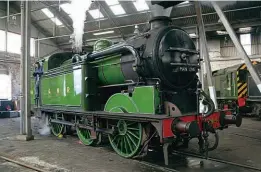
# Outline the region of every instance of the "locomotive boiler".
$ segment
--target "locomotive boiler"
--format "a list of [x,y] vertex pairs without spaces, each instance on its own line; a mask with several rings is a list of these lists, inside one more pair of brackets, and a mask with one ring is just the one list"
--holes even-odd
[[[199,68],[199,55],[192,40],[184,30],[171,25],[171,20],[167,17],[161,16],[150,19],[150,29],[146,32],[135,36],[123,42],[114,45],[108,40],[99,40],[94,45],[93,51],[82,55],[69,53],[58,53],[47,57],[43,63],[44,74],[41,80],[40,93],[38,109],[48,117],[53,134],[59,136],[75,129],[79,138],[83,144],[88,145],[101,144],[106,136],[113,149],[120,155],[127,158],[145,156],[149,147],[162,146],[166,164],[168,163],[167,148],[181,142],[187,143],[191,138],[198,138],[200,150],[204,152],[214,149],[217,145],[210,147],[207,139],[209,131],[216,134],[215,130],[226,128],[230,124],[241,125],[241,117],[227,110],[215,110],[213,102],[200,88],[200,83],[197,76]],[[200,103],[209,109],[201,114],[199,109]],[[34,97],[34,88],[31,93]]]

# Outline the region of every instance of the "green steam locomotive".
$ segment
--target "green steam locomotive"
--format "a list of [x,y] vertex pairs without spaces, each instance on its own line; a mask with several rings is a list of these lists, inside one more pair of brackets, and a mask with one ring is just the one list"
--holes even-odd
[[[182,142],[186,145],[191,138],[199,138],[199,148],[203,152],[215,149],[217,144],[210,148],[208,141],[208,133],[216,134],[215,130],[227,128],[230,123],[240,126],[242,119],[238,115],[231,114],[231,110],[215,110],[213,102],[200,88],[200,83],[196,74],[199,68],[199,56],[192,39],[184,30],[171,25],[171,18],[160,16],[150,20],[150,28],[147,32],[139,34],[123,42],[113,45],[109,40],[100,40],[95,43],[93,51],[82,55],[74,54],[70,52],[57,53],[47,57],[43,63],[44,74],[41,78],[39,103],[37,109],[48,116],[53,135],[58,136],[75,129],[79,138],[84,145],[92,145],[99,144],[107,137],[112,148],[120,155],[127,158],[145,156],[149,147],[162,146],[166,165],[168,162],[168,148]],[[31,93],[32,97],[32,104],[35,104],[34,97],[34,82],[33,80]],[[208,111],[200,113],[200,104],[207,107]]]

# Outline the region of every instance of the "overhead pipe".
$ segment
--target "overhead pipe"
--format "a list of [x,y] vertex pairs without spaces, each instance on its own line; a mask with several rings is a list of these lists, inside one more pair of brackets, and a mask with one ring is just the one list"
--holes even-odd
[[234,44],[237,49],[239,53],[239,54],[244,61],[248,69],[248,70],[257,86],[260,92],[261,92],[261,81],[259,75],[257,71],[253,66],[250,59],[247,54],[239,40],[235,32],[228,21],[226,17],[219,6],[215,1],[211,2],[220,19],[229,35]]

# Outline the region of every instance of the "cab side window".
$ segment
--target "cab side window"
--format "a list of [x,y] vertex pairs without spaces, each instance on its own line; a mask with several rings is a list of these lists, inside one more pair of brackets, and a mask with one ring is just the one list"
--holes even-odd
[[247,70],[239,70],[239,80],[242,81],[246,81],[247,77],[246,79],[247,75]]

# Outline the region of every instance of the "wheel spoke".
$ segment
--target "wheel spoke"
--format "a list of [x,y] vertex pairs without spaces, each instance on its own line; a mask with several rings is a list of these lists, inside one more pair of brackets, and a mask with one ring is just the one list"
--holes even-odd
[[113,138],[112,142],[114,143],[114,142],[116,139],[116,137],[117,139],[119,135],[117,135]]
[[121,149],[120,147],[122,153],[123,151],[123,143],[124,145],[123,141],[123,137],[121,137],[120,141],[121,139],[121,147],[120,145]]
[[86,136],[86,138],[90,138],[90,134],[89,130],[85,130]]
[[130,126],[137,123],[138,122],[131,122],[126,124],[128,125],[126,126]]
[[137,139],[139,139],[139,137],[132,132],[128,130],[127,132]]
[[[78,137],[84,145],[88,145],[88,146],[94,143],[94,139],[91,138],[91,132],[90,130],[85,128],[81,128],[77,126],[77,133]],[[86,124],[86,122],[87,121],[81,120],[76,123],[80,124]]]
[[130,127],[127,128],[131,130],[139,131],[139,129]]
[[124,139],[124,144],[126,152],[127,153],[129,153],[129,149],[127,147],[127,141],[125,136]]
[[[122,119],[121,119],[117,121],[113,121],[108,125],[113,126],[111,125],[117,126],[116,128],[116,132],[108,135],[112,148],[120,155],[126,158],[129,158],[135,156],[138,152],[140,148],[142,139],[142,127],[141,123],[130,121],[126,121]],[[118,111],[118,110],[114,109],[113,111]],[[119,110],[120,113],[121,111]]]
[[129,139],[127,135],[126,137],[126,138],[128,145],[129,149],[130,147],[131,153],[133,151],[133,147],[132,144],[131,144]]
[[116,147],[118,148],[120,142],[120,138],[118,138],[117,141]]
[[136,148],[137,146],[135,142],[129,134],[126,134],[129,139],[130,139],[133,144],[133,146],[134,144]]

